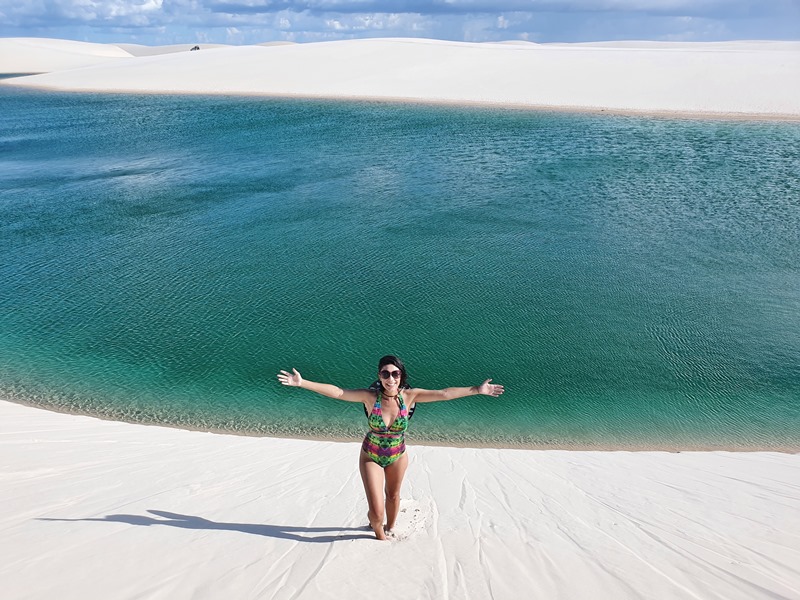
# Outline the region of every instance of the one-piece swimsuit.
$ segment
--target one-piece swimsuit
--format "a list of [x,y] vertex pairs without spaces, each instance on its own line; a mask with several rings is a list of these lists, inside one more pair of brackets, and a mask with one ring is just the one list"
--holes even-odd
[[395,462],[405,451],[404,434],[408,426],[409,420],[408,410],[403,400],[402,394],[397,395],[400,405],[400,409],[398,414],[391,426],[387,427],[382,415],[381,403],[382,395],[378,394],[376,401],[371,412],[368,416],[368,424],[370,429],[367,433],[362,445],[362,449],[372,461],[385,468]]

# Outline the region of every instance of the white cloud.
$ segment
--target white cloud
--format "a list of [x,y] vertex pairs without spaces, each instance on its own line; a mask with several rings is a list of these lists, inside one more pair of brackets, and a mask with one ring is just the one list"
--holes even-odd
[[116,37],[116,41],[151,38],[154,43],[168,43],[203,37],[203,41],[246,43],[282,39],[301,41],[377,36],[419,36],[478,41],[516,38],[543,41],[569,41],[615,39],[796,39],[800,38],[800,0],[297,0],[29,0],[0,0],[0,13],[4,26],[3,35],[41,35],[79,39]]
[[404,36],[412,32],[419,34],[428,30],[430,26],[430,19],[417,14],[407,14],[378,13],[374,14],[363,14],[341,15],[336,18],[322,19],[323,27],[319,27],[312,17],[307,19],[308,30],[304,33],[320,33],[326,30],[334,31],[343,34],[353,35],[367,33],[375,36],[379,35],[390,36]]
[[80,20],[123,20],[127,18],[135,19],[145,16],[156,15],[162,12],[162,0],[142,0],[131,2],[124,0],[56,0],[49,4],[57,11],[68,18]]

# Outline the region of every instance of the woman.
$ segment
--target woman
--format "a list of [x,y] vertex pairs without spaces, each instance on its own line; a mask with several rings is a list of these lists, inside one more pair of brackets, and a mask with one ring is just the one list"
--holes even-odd
[[406,370],[401,360],[395,356],[389,355],[381,358],[378,364],[378,385],[367,389],[344,390],[334,385],[304,380],[296,369],[292,369],[292,373],[282,370],[277,377],[283,385],[300,387],[338,400],[362,403],[367,413],[369,427],[360,452],[359,467],[367,498],[369,510],[368,515],[370,526],[379,540],[385,540],[392,530],[399,512],[400,489],[408,463],[408,458],[405,452],[404,434],[417,403],[444,401],[479,394],[496,397],[504,392],[503,386],[492,384],[489,378],[478,386],[445,388],[440,390],[430,390],[408,387]]

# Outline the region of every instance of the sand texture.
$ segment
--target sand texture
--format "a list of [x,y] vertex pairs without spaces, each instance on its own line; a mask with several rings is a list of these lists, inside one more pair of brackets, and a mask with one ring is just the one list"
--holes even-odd
[[[722,43],[614,42],[586,44],[471,43],[418,39],[361,39],[357,40],[284,45],[228,46],[178,52],[171,46],[154,55],[126,46],[141,56],[120,57],[117,61],[96,55],[97,64],[77,69],[39,69],[53,72],[4,82],[9,85],[24,85],[64,90],[258,95],[412,101],[654,113],[677,113],[800,118],[800,42],[728,42]],[[27,61],[26,67],[4,64],[6,72],[35,71]],[[16,41],[6,39],[6,49]],[[34,53],[29,49],[20,51],[22,55]]]
[[0,38],[0,74],[41,73],[72,69],[111,62],[117,63],[121,59],[132,58],[131,54],[119,47],[111,45],[41,38]]
[[800,598],[800,455],[769,453],[731,453],[585,452],[412,447],[395,541],[379,542],[366,529],[366,502],[357,470],[358,444],[240,437],[104,421],[0,402],[2,496],[0,578],[6,598],[277,598],[372,598],[379,581],[401,598],[585,598],[619,600],[627,598],[714,599]]

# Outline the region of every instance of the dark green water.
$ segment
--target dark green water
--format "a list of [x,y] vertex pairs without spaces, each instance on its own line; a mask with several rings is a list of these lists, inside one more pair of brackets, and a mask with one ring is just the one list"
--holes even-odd
[[39,405],[135,421],[278,435],[360,438],[366,426],[360,407],[277,385],[275,372],[294,366],[307,378],[359,388],[372,382],[378,357],[393,352],[405,358],[414,386],[431,388],[474,384],[489,376],[508,390],[500,399],[476,398],[423,406],[412,421],[412,440],[473,444],[613,448],[800,448],[800,125],[789,123],[713,122],[354,103],[236,98],[63,94],[0,89],[0,395]]

